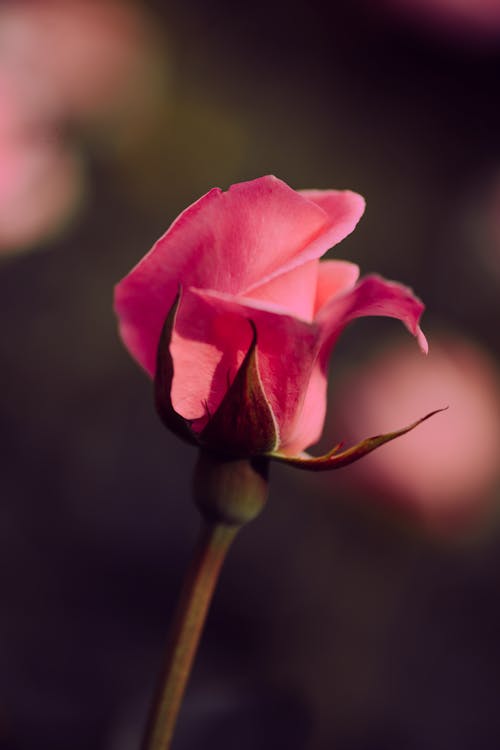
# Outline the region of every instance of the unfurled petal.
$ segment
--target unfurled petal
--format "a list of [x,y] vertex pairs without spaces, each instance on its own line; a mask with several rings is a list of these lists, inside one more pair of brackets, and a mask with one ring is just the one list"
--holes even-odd
[[[321,332],[317,358],[314,364],[301,409],[297,411],[296,418],[293,428],[288,434],[288,442],[282,443],[281,451],[288,456],[296,455],[320,439],[324,421],[326,408],[327,376],[328,360],[337,337],[348,323],[358,317],[373,315],[382,315],[399,318],[417,338],[423,351],[427,351],[427,342],[419,327],[418,322],[423,310],[423,305],[408,288],[396,283],[387,281],[377,276],[367,277],[354,287],[359,270],[354,264],[338,261],[321,262],[318,277],[318,298],[323,302],[316,319]],[[331,294],[328,301],[324,301],[329,289]]]
[[409,288],[396,282],[388,281],[376,275],[366,277],[349,292],[335,296],[324,305],[315,319],[322,330],[323,348],[323,358],[329,354],[331,347],[342,330],[349,322],[357,318],[367,316],[384,316],[396,318],[402,321],[409,331],[416,337],[423,352],[427,354],[428,348],[427,341],[419,326],[419,321],[424,309],[424,305]]

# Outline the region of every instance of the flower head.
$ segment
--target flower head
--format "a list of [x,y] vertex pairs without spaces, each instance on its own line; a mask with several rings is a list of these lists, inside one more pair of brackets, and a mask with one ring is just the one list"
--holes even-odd
[[[328,359],[339,334],[350,321],[369,314],[399,318],[427,352],[427,342],[418,324],[424,306],[407,287],[372,274],[358,282],[359,270],[355,264],[339,260],[318,261],[322,255],[353,231],[364,210],[364,198],[350,191],[324,190],[295,191],[273,175],[234,185],[225,193],[216,187],[185,210],[140,262],[116,287],[115,304],[123,340],[132,355],[156,380],[157,405],[165,423],[190,440],[218,451],[243,456],[265,454],[307,468],[327,468],[316,459],[309,462],[301,453],[320,438],[325,418]],[[337,452],[326,457],[330,467],[344,455]],[[377,445],[370,443],[361,450],[367,452]],[[376,438],[385,441],[397,435]]]

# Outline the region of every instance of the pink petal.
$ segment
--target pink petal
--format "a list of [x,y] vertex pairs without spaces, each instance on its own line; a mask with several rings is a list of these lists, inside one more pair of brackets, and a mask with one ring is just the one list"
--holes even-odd
[[121,322],[122,337],[129,350],[151,374],[154,370],[156,348],[163,322],[177,292],[179,281],[185,288],[192,286],[237,295],[259,287],[292,266],[301,265],[327,249],[330,241],[321,243],[304,258],[302,253],[327,229],[330,234],[329,220],[322,208],[298,194],[277,178],[269,176],[234,185],[225,193],[216,187],[183,212],[146,256],[116,288],[115,307]]
[[261,301],[282,307],[295,316],[311,323],[315,310],[315,302],[318,278],[318,269],[321,264],[315,259],[276,277],[261,286],[255,288],[249,293],[245,294],[245,298]]
[[[365,209],[365,202],[362,196],[349,190],[340,191],[332,190],[301,190],[297,194],[307,199],[308,202],[324,210],[325,222],[320,232],[301,248],[300,253],[292,255],[288,261],[269,277],[288,272],[312,259],[319,258],[353,231]],[[254,287],[250,286],[246,293],[253,292]],[[262,285],[262,280],[257,284]]]
[[336,260],[323,261],[319,264],[315,305],[315,314],[319,311],[327,301],[337,294],[347,291],[353,288],[359,277],[359,267],[355,264],[346,261]]
[[316,443],[320,439],[323,429],[327,404],[327,380],[325,368],[321,367],[317,359],[310,375],[301,409],[297,413],[295,421],[286,439],[280,447],[280,453],[289,456],[297,456],[308,447]]
[[174,364],[174,378],[172,386],[172,402],[175,409],[186,419],[200,420],[192,426],[198,431],[205,425],[207,412],[211,415],[215,412],[235,375],[251,342],[252,332],[248,321],[252,320],[257,328],[257,350],[259,371],[264,389],[280,431],[281,443],[285,442],[300,410],[317,352],[318,328],[257,302],[233,298],[216,292],[192,289],[185,291],[178,313],[171,348]]
[[365,200],[361,195],[349,190],[301,190],[300,194],[324,210],[328,217],[328,228],[312,243],[308,247],[304,257],[320,257],[329,249],[337,244],[353,231],[365,210]]
[[359,267],[355,264],[346,261],[334,260],[320,261],[312,260],[279,276],[244,295],[249,298],[279,304],[298,317],[310,321],[322,305],[335,294],[352,289],[359,277]]
[[356,274],[356,267],[345,263],[338,278],[344,282],[346,291],[342,293],[340,283],[336,285],[335,261],[320,263],[319,286],[320,298],[331,282],[332,297],[321,308],[316,320],[322,331],[322,345],[317,359],[312,370],[303,403],[302,409],[298,411],[294,426],[289,432],[287,442],[283,444],[280,450],[283,454],[290,456],[296,455],[319,440],[323,428],[326,406],[327,376],[328,360],[333,346],[339,334],[350,321],[358,317],[373,315],[399,318],[416,337],[423,351],[427,352],[427,343],[424,335],[417,324],[425,306],[413,294],[410,289],[394,282],[387,281],[377,276],[367,276],[356,286],[350,289]]
[[411,289],[396,282],[388,281],[376,275],[370,275],[362,279],[360,283],[351,290],[343,294],[336,295],[322,307],[315,319],[322,330],[323,346],[323,352],[328,354],[336,339],[345,326],[351,321],[359,317],[370,316],[384,316],[396,318],[402,321],[409,331],[416,337],[423,352],[427,354],[428,348],[426,339],[419,326],[419,321],[424,309],[424,305],[413,293]]

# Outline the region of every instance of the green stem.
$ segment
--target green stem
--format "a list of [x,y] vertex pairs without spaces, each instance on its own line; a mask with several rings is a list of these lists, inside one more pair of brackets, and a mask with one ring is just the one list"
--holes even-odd
[[166,750],[170,747],[176,721],[208,610],[218,578],[221,567],[231,543],[240,526],[205,522],[202,527],[201,534],[185,578],[167,646],[162,678],[156,700],[151,712],[142,750]]

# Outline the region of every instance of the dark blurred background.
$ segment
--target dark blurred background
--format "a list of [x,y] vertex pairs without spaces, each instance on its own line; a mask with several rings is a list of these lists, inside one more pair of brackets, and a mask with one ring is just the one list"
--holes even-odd
[[[0,5],[0,361],[2,374],[0,512],[0,750],[133,750],[137,748],[181,577],[197,533],[198,518],[189,496],[195,453],[165,431],[154,413],[151,384],[121,346],[112,309],[112,290],[181,210],[209,189],[273,172],[295,188],[352,188],[367,197],[367,212],[354,234],[335,249],[335,256],[411,285],[427,304],[423,323],[432,351],[425,362],[414,344],[399,382],[408,383],[409,396],[371,392],[370,367],[384,371],[384,355],[399,356],[409,337],[395,321],[360,321],[345,333],[333,358],[331,402],[323,449],[336,439],[394,428],[448,403],[451,409],[426,425],[426,438],[411,444],[398,485],[375,463],[317,477],[273,465],[271,496],[263,515],[241,533],[224,569],[181,717],[175,748],[326,750],[496,750],[500,745],[500,586],[498,329],[500,261],[500,7],[498,1],[426,2],[232,3],[227,0],[152,2],[29,0]],[[370,410],[358,396],[358,372],[382,416],[390,407],[391,423],[368,422]],[[415,413],[404,413],[405,404],[419,391]],[[391,445],[379,450],[391,467]],[[447,355],[434,361],[433,346]]]

